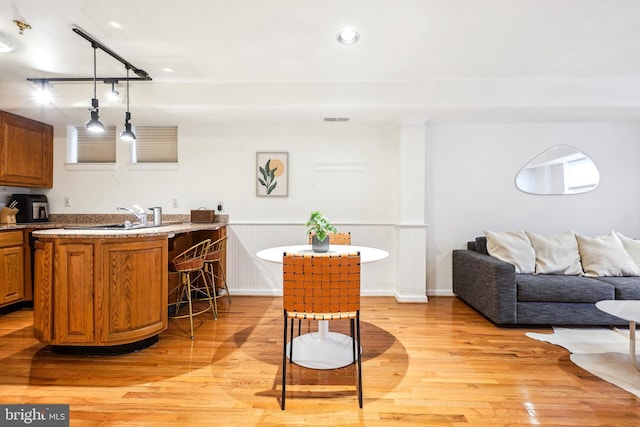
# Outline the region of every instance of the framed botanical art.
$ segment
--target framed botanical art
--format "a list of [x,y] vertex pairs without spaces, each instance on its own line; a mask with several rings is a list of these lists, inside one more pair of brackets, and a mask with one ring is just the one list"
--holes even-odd
[[257,152],[256,159],[256,195],[262,197],[288,197],[288,152]]

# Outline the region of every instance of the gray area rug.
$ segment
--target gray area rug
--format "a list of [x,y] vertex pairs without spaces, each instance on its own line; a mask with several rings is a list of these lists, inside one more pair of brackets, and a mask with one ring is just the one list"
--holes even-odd
[[[634,367],[629,354],[629,331],[625,329],[609,328],[568,328],[554,327],[554,332],[550,334],[545,334],[529,332],[524,335],[531,338],[560,346],[566,349],[571,353],[570,358],[572,362],[591,373],[635,395],[640,397],[640,372]],[[640,344],[640,331],[638,331],[636,338],[638,344]]]

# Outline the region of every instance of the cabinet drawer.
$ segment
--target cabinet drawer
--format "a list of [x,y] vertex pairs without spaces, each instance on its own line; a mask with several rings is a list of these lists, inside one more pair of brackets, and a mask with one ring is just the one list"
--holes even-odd
[[22,231],[9,231],[7,232],[0,232],[0,247],[19,246],[23,245],[23,235]]

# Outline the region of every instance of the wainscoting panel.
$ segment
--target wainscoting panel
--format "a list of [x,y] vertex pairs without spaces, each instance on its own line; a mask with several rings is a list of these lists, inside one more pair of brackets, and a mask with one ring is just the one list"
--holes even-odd
[[[307,243],[306,227],[302,224],[271,224],[244,223],[228,225],[227,264],[227,277],[231,292],[240,295],[282,295],[282,265],[261,260],[255,255],[258,251],[271,247]],[[362,270],[362,295],[396,296],[397,292],[395,280],[396,273],[395,250],[397,232],[394,225],[382,224],[363,225],[347,224],[335,224],[340,232],[350,231],[352,235],[352,243],[356,245],[374,247],[386,250],[391,255],[382,261],[364,264]]]

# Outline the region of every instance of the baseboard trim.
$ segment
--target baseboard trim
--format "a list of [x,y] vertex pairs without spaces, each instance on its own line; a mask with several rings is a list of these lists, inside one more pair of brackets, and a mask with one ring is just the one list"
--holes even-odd
[[[394,297],[399,303],[428,303],[428,298],[424,295],[402,295],[394,291],[363,290],[361,295],[368,297]],[[244,288],[242,289],[230,289],[230,293],[233,298],[234,295],[243,296],[255,296],[282,297],[282,291],[274,289],[250,289]]]

